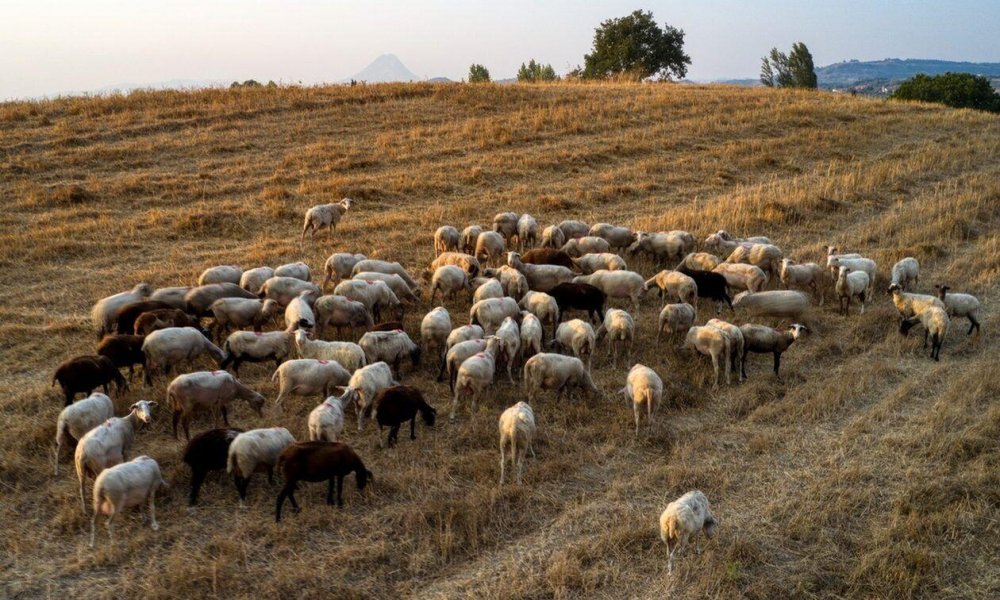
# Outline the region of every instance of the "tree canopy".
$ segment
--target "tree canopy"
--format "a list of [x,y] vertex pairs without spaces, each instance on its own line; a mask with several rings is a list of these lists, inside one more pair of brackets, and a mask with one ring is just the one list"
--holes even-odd
[[468,81],[471,83],[487,82],[491,81],[490,73],[486,67],[480,64],[471,64],[469,70]]
[[919,74],[901,83],[891,97],[895,99],[934,102],[957,108],[969,108],[994,112],[1000,112],[1000,96],[986,77],[965,73],[947,73],[934,76]]
[[527,64],[522,63],[517,74],[517,80],[520,82],[556,81],[558,78],[553,68],[550,64],[543,65],[532,59]]
[[769,54],[762,59],[760,82],[767,87],[783,87],[816,88],[818,83],[812,56],[805,44],[800,42],[795,42],[789,54],[782,53],[776,48],[772,48]]
[[585,55],[585,62],[582,72],[583,78],[600,79],[615,76],[624,76],[640,80],[656,77],[662,80],[685,77],[691,58],[683,52],[684,32],[666,24],[660,28],[649,11],[636,10],[628,16],[606,20],[596,27],[592,51]]

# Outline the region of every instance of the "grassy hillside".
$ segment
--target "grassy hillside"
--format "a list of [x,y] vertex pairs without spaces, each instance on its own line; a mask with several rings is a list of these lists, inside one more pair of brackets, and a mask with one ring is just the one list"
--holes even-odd
[[[1000,259],[1000,119],[987,114],[816,93],[670,85],[548,86],[387,85],[373,87],[137,93],[129,96],[0,105],[0,268],[5,275],[0,290],[0,498],[0,589],[4,596],[178,597],[665,597],[997,597],[1000,499],[1000,384],[997,299]],[[350,416],[345,436],[376,474],[374,492],[360,496],[349,480],[343,511],[324,506],[325,486],[308,483],[300,494],[303,512],[273,524],[275,487],[258,474],[251,485],[248,509],[240,510],[229,478],[207,482],[196,511],[186,510],[188,474],[170,430],[162,380],[116,399],[119,414],[139,397],[161,401],[153,428],[139,434],[134,452],[157,458],[173,488],[158,501],[159,532],[152,532],[135,511],[119,521],[114,548],[101,528],[97,551],[90,551],[71,466],[64,455],[60,477],[53,478],[50,446],[62,400],[50,385],[53,368],[65,358],[94,351],[88,313],[94,300],[145,281],[160,286],[190,284],[204,267],[219,264],[272,265],[303,259],[318,273],[330,252],[350,250],[400,261],[417,273],[433,258],[431,234],[439,224],[487,223],[498,210],[529,211],[545,225],[566,218],[612,222],[646,230],[687,229],[700,239],[722,227],[741,235],[768,235],[794,259],[819,261],[830,242],[880,262],[879,294],[864,315],[838,316],[832,301],[816,311],[819,331],[785,353],[782,382],[770,375],[770,357],[752,356],[749,381],[711,392],[708,360],[654,347],[656,300],[645,299],[634,359],[655,368],[669,384],[654,432],[635,437],[620,389],[626,370],[610,368],[601,347],[594,371],[602,396],[557,405],[550,395],[535,405],[540,437],[523,486],[498,486],[496,416],[521,397],[521,389],[500,380],[476,416],[425,430],[391,450],[379,450],[372,429],[359,436]],[[921,336],[900,337],[885,281],[890,264],[908,254],[922,262],[921,290],[943,281],[985,300],[982,336],[965,337],[966,321],[955,322],[937,364],[920,348]],[[671,578],[656,521],[666,503],[694,487],[706,492],[721,523],[715,540],[681,558]],[[305,208],[345,196],[357,201],[334,237],[300,245],[297,237]],[[257,416],[241,403],[230,414],[235,427],[287,426],[301,440],[315,399],[299,398]],[[426,368],[409,377],[444,414],[449,395]],[[248,365],[241,378],[273,400],[270,366]],[[407,313],[407,330],[415,332],[427,304]],[[465,301],[448,304],[456,323],[468,317]],[[651,276],[654,266],[632,259],[629,267]]]

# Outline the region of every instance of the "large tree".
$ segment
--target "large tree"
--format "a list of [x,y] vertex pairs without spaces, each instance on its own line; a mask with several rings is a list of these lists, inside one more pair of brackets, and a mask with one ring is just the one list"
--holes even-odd
[[627,16],[604,21],[596,29],[591,53],[585,55],[583,77],[596,79],[624,75],[640,80],[655,77],[664,80],[684,77],[692,60],[683,51],[684,32],[667,24],[661,29],[655,21],[651,12],[637,10]]
[[783,87],[816,88],[818,84],[812,56],[805,44],[798,42],[793,44],[790,54],[786,54],[777,50],[777,48],[772,48],[768,56],[763,57],[760,79],[765,86],[772,87]]
[[941,103],[956,108],[970,108],[1000,113],[1000,96],[986,77],[965,73],[946,73],[941,75],[931,76],[919,74],[901,83],[891,97],[900,100],[912,100]]

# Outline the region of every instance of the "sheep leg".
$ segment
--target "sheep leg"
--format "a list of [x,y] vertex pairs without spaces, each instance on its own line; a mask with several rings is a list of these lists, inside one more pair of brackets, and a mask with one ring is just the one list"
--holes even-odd
[[719,369],[719,362],[717,354],[712,354],[711,357],[713,365],[715,375],[713,389],[718,389],[719,385],[719,376],[720,378]]
[[416,439],[415,430],[416,415],[414,415],[414,416],[410,421],[410,437],[411,441]]
[[925,349],[927,348],[928,338],[929,331],[925,328],[924,335],[923,348]]
[[746,371],[746,359],[749,352],[749,347],[745,346],[740,360],[741,372],[741,376],[744,380],[748,379]]
[[242,505],[244,505],[246,499],[249,482],[249,478],[245,478],[238,475],[234,475],[234,482],[237,489],[240,500]]
[[970,323],[970,326],[967,335],[971,335],[973,332],[973,330],[980,331],[980,324],[974,315],[970,314],[967,317]]
[[500,448],[500,479],[499,483],[501,486],[504,482],[505,476],[505,468],[506,464],[505,453],[505,444],[503,439],[501,437]]
[[195,506],[200,489],[200,488],[204,481],[208,471],[201,469],[194,469],[192,473],[192,478],[188,504],[190,506]]
[[331,477],[328,481],[328,487],[326,501],[326,505],[334,505],[334,500],[335,478]]
[[98,510],[95,510],[93,515],[92,515],[90,527],[90,548],[95,548],[95,534],[96,522],[98,514]]
[[273,466],[269,466],[267,469],[268,482],[269,486],[274,484],[274,480],[273,476],[274,470]]
[[779,369],[780,367],[781,354],[780,352],[774,352],[774,375],[780,379]]
[[150,526],[153,531],[158,531],[159,526],[156,520],[155,509],[155,499],[156,487],[154,484],[154,488],[150,491],[148,499],[148,507],[150,523]]
[[228,419],[228,411],[226,406],[222,405],[220,411],[221,409],[221,413],[223,420],[224,425],[227,427],[229,426]]
[[339,475],[336,477],[337,481],[337,503],[338,507],[343,508],[342,491],[343,485],[344,475]]
[[451,410],[449,417],[449,422],[454,422],[459,402],[459,390],[455,390]]
[[178,439],[178,426],[181,416],[181,412],[176,410],[175,410],[172,418],[173,432],[175,439]]
[[638,403],[633,403],[633,407],[635,427],[635,435],[637,436],[639,435],[640,421],[640,416],[641,412],[640,407]]
[[78,478],[79,482],[79,492],[83,514],[86,515],[86,505],[84,493],[84,488],[85,482],[87,475],[87,470],[84,466],[84,471],[80,474]]
[[275,521],[280,523],[281,517],[281,513],[284,502],[286,498],[289,494],[289,487],[290,486],[286,485],[279,494],[277,498],[276,504]]
[[398,438],[398,434],[400,427],[399,423],[391,427],[388,436],[388,445],[391,447],[397,444]]

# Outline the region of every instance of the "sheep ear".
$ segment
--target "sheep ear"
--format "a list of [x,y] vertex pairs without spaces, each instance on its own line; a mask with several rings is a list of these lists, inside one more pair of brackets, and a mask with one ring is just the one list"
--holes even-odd
[[149,401],[147,405],[151,407],[156,406],[159,404],[155,401]]

